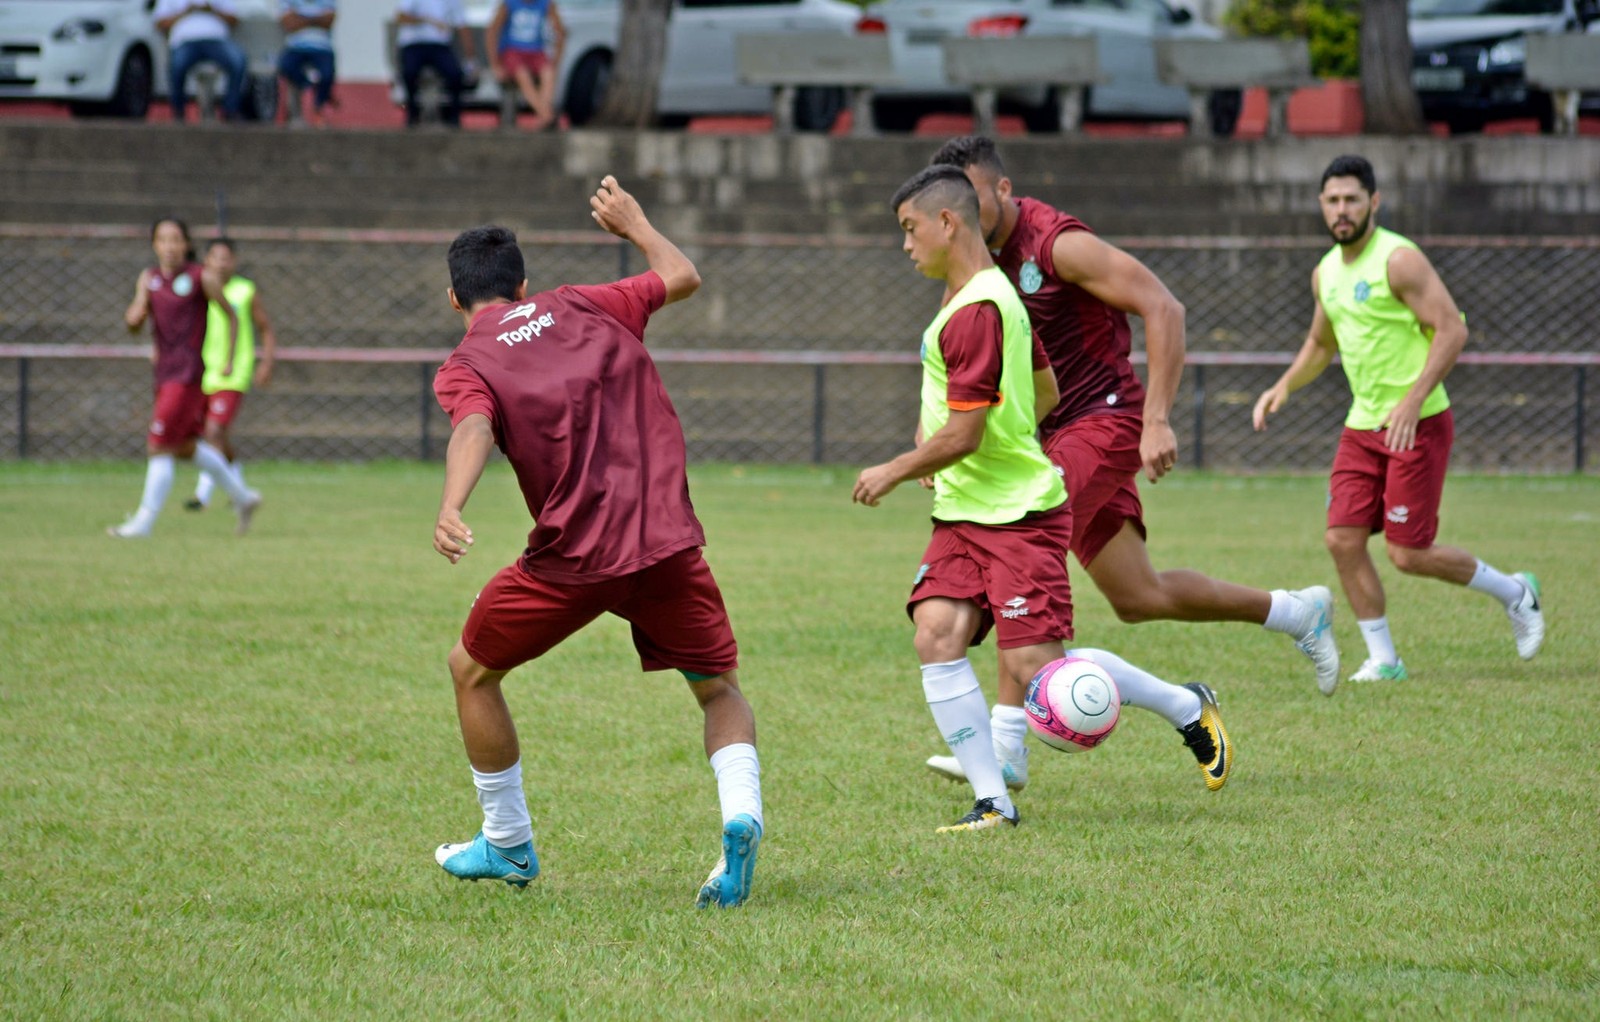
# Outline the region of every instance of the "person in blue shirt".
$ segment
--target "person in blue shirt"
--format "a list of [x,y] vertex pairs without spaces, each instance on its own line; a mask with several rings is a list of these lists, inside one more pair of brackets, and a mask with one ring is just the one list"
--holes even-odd
[[279,58],[278,72],[297,96],[306,89],[313,88],[313,107],[309,120],[316,127],[325,127],[324,110],[330,103],[336,68],[331,30],[336,14],[336,0],[278,0],[279,22],[285,33],[284,48]]
[[565,40],[565,29],[554,0],[501,0],[485,32],[488,65],[495,80],[505,86],[515,85],[533,111],[535,131],[553,126],[559,117],[554,105],[555,87]]

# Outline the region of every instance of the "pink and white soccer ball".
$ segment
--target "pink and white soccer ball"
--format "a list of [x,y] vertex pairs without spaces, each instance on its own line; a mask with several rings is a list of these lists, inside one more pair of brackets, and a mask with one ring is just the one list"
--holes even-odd
[[1086,659],[1067,657],[1050,662],[1038,672],[1029,684],[1024,705],[1030,727],[1041,741],[1058,750],[1076,752],[1092,748],[1107,739],[1120,718],[1120,694],[1114,681],[1100,666]]

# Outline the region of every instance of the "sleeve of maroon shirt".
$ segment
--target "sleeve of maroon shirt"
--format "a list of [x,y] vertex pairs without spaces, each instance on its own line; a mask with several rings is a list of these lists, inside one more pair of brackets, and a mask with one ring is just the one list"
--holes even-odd
[[476,413],[486,416],[499,436],[498,411],[494,397],[478,374],[460,362],[447,360],[436,375],[434,382],[434,392],[441,407],[449,417],[453,428],[469,415]]
[[998,404],[1000,397],[999,389],[1002,361],[1003,328],[999,310],[993,302],[983,301],[963,307],[951,315],[940,333],[940,345],[947,369],[947,403],[952,410],[967,411]]
[[636,336],[643,340],[644,330],[651,315],[666,303],[666,287],[659,275],[651,270],[610,284],[573,286],[572,290],[624,325]]

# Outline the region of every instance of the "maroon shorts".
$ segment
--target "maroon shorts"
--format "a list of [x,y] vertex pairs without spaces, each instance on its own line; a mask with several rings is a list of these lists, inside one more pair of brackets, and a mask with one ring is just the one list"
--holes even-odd
[[518,563],[501,570],[478,595],[463,629],[462,644],[475,662],[492,670],[506,671],[544,654],[603,613],[611,613],[631,623],[634,643],[645,671],[673,669],[704,676],[720,675],[737,667],[737,648],[719,589],[698,547],[692,547],[642,570],[621,577],[588,584],[555,584],[532,576]]
[[499,64],[508,78],[514,75],[517,70],[525,69],[533,76],[538,76],[550,66],[549,56],[542,51],[508,49],[501,50],[498,56]]
[[206,406],[206,397],[198,384],[162,383],[157,387],[152,418],[148,430],[147,438],[150,445],[161,447],[178,447],[202,435]]
[[222,390],[207,396],[205,417],[207,422],[213,422],[225,427],[231,424],[238,412],[244,396],[244,392],[229,390]]
[[1084,415],[1045,438],[1044,451],[1062,471],[1073,518],[1072,551],[1082,565],[1087,566],[1127,522],[1131,522],[1143,538],[1146,534],[1135,477],[1142,466],[1139,447],[1142,433],[1142,419],[1137,415],[1107,413]]
[[994,627],[1000,649],[1013,648],[1073,638],[1071,595],[1066,560],[1072,534],[1072,513],[1065,507],[1004,525],[937,521],[906,608],[909,615],[920,601],[936,597],[973,601],[979,608],[982,620],[970,644],[977,646]]
[[1389,451],[1385,445],[1386,430],[1343,430],[1333,464],[1329,490],[1328,527],[1367,527],[1373,533],[1383,530],[1387,541],[1403,548],[1425,549],[1433,545],[1437,532],[1442,491],[1453,439],[1453,414],[1449,409],[1419,421],[1413,449],[1401,452]]

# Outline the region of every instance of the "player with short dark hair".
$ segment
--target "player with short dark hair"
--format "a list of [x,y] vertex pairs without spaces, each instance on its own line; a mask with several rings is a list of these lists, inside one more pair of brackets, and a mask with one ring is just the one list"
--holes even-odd
[[[138,333],[148,319],[154,340],[153,369],[156,395],[154,411],[147,435],[147,470],[140,508],[123,523],[106,530],[115,538],[147,538],[167,498],[173,482],[176,459],[192,459],[203,472],[212,473],[232,499],[237,520],[236,533],[244,535],[262,498],[246,486],[221,453],[201,438],[205,413],[202,348],[206,332],[209,299],[226,304],[222,284],[217,275],[196,262],[187,224],[173,217],[163,217],[153,223],[150,237],[157,264],[140,272],[134,297],[123,318],[129,331]],[[237,337],[238,326],[231,306],[226,307],[224,317],[230,343]]]
[[[981,235],[999,267],[1017,289],[1056,375],[1061,398],[1041,424],[1045,451],[1063,474],[1073,513],[1072,551],[1121,620],[1132,623],[1159,620],[1251,622],[1290,635],[1315,665],[1319,687],[1330,694],[1338,680],[1337,648],[1331,634],[1332,598],[1327,587],[1266,591],[1216,579],[1192,570],[1157,571],[1150,562],[1136,476],[1142,468],[1152,483],[1171,470],[1177,459],[1176,437],[1168,418],[1184,364],[1184,309],[1159,279],[1134,257],[1099,238],[1083,222],[1036,199],[1017,197],[992,139],[968,135],[945,142],[929,163],[962,169],[978,193]],[[992,724],[1010,788],[1018,791],[1027,784],[1026,717],[1022,706],[1028,680],[1001,670]],[[1143,385],[1131,366],[1130,312],[1145,320],[1149,386]],[[934,756],[926,762],[934,772],[960,779],[960,767],[951,757]]]
[[1518,654],[1528,660],[1539,651],[1545,632],[1538,579],[1528,571],[1505,575],[1462,549],[1435,544],[1443,485],[1454,434],[1453,415],[1443,381],[1467,342],[1467,329],[1454,300],[1431,263],[1412,241],[1375,224],[1381,200],[1371,162],[1350,154],[1335,159],[1322,175],[1319,201],[1324,223],[1335,243],[1311,274],[1315,310],[1309,334],[1288,370],[1254,403],[1253,424],[1260,431],[1295,391],[1311,383],[1338,354],[1353,397],[1333,463],[1325,540],[1369,651],[1351,682],[1402,680],[1408,676],[1387,625],[1385,592],[1367,546],[1371,534],[1383,531],[1390,560],[1401,572],[1468,586],[1500,602],[1509,617]]
[[697,894],[697,905],[733,907],[748,898],[763,822],[754,718],[737,682],[737,648],[719,589],[701,554],[705,536],[689,499],[683,429],[644,342],[646,322],[661,306],[691,296],[701,283],[693,263],[651,225],[636,201],[608,175],[590,201],[596,222],[641,250],[650,269],[607,286],[564,286],[530,295],[516,235],[501,226],[464,231],[449,248],[450,300],[468,331],[436,376],[434,392],[453,423],[433,547],[454,564],[469,551],[475,537],[460,516],[495,446],[506,455],[535,523],[521,558],[495,575],[477,597],[449,659],[461,729],[484,817],[482,831],[468,843],[440,845],[435,859],[450,875],[525,886],[539,871],[522,783],[519,741],[500,686],[508,671],[542,655],[602,613],[627,619],[645,671],[675,669],[684,675],[704,714],[704,745],[718,784],[722,813],[722,856]]
[[[203,440],[219,450],[242,481],[242,465],[232,442],[231,427],[251,387],[265,387],[270,380],[276,351],[276,335],[255,282],[237,273],[236,244],[228,237],[216,237],[207,242],[203,266],[221,282],[227,305],[231,306],[236,319],[231,327],[225,310],[217,303],[210,304],[202,355],[205,368],[201,386],[206,398]],[[216,480],[208,471],[200,472],[194,495],[184,508],[197,511],[209,506]]]
[[[917,173],[892,198],[907,252],[923,275],[946,282],[945,302],[922,337],[921,410],[916,448],[860,472],[852,500],[873,507],[902,482],[932,478],[934,531],[908,600],[925,695],[934,719],[976,796],[972,811],[940,832],[976,831],[1016,824],[1020,820],[994,749],[987,707],[966,651],[994,629],[1004,670],[1025,679],[1064,654],[1062,641],[1072,638],[1072,602],[1066,562],[1074,525],[1065,487],[1036,438],[1035,342],[1022,301],[990,257],[979,228],[977,195],[960,169],[937,165]],[[1203,685],[1173,686],[1102,650],[1078,649],[1071,654],[1095,661],[1113,677],[1124,702],[1159,713],[1177,728],[1191,749],[1203,750],[1208,787],[1220,788],[1226,779],[1233,755],[1212,692]]]

